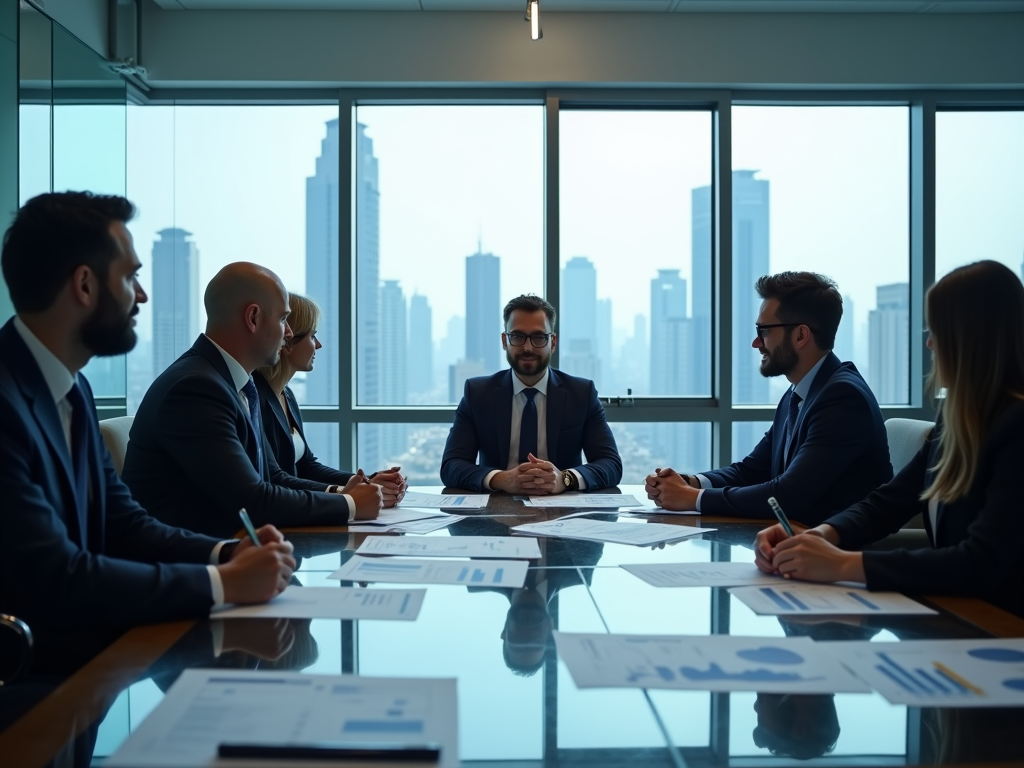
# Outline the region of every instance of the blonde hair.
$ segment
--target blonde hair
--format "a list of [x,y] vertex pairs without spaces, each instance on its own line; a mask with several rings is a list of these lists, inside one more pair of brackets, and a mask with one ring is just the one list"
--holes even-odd
[[943,421],[934,480],[920,498],[949,503],[965,495],[974,483],[982,444],[994,419],[1010,398],[1024,399],[1024,285],[1009,268],[995,261],[981,261],[958,268],[933,285],[926,295],[926,320],[933,340],[934,364],[927,384],[934,394],[944,387],[946,396],[938,401],[938,409]]
[[[315,332],[319,324],[321,311],[318,305],[310,298],[294,293],[289,293],[290,312],[288,318],[288,322],[293,334],[291,338],[287,343],[289,346]],[[277,363],[271,366],[265,366],[257,369],[276,391],[279,384],[287,384],[293,372],[286,371],[283,353]],[[285,376],[289,377],[282,382]]]

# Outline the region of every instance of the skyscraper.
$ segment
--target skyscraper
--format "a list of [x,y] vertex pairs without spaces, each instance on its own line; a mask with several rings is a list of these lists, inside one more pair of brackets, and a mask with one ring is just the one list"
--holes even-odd
[[466,257],[466,361],[480,361],[486,371],[497,371],[500,366],[500,334],[502,330],[500,287],[500,259],[490,253],[482,253],[479,247],[477,253]]
[[853,298],[846,294],[843,298],[843,315],[837,331],[833,352],[843,361],[852,361],[854,356],[855,316]]
[[596,329],[597,337],[597,354],[600,365],[600,379],[597,384],[598,390],[607,395],[613,395],[618,393],[618,383],[615,379],[615,370],[612,357],[613,319],[612,300],[608,298],[599,298],[597,302],[597,325]]
[[[693,345],[693,324],[687,313],[687,281],[680,277],[679,269],[661,269],[651,283],[650,306],[651,329],[650,380],[650,395],[674,396],[690,394],[693,387],[694,352]],[[699,438],[699,429],[695,429],[696,425],[658,422],[651,426],[651,455],[660,466],[688,466],[696,455],[704,455],[693,442]]]
[[[380,384],[379,403],[390,405],[405,405],[408,401],[407,369],[408,353],[406,299],[399,282],[394,280],[385,280],[380,291],[380,346],[379,350],[380,370]],[[366,465],[379,468],[396,461],[406,450],[407,427],[403,424],[379,424],[379,457],[376,463]],[[359,433],[370,433],[374,429],[363,427]]]
[[166,228],[157,233],[160,239],[154,242],[152,252],[152,294],[151,298],[153,323],[153,377],[157,376],[193,344],[199,332],[199,253],[195,243],[189,240],[191,233],[179,228]]
[[597,288],[596,271],[592,262],[587,257],[577,256],[569,260],[561,272],[561,309],[558,321],[558,332],[560,351],[560,368],[568,373],[597,381],[597,387],[601,388],[601,362],[598,357],[597,328]]
[[868,381],[879,403],[886,404],[909,402],[910,349],[909,342],[909,285],[905,283],[877,286],[876,308],[869,313],[869,360]]
[[432,311],[426,296],[414,293],[410,299],[409,308],[408,357],[408,391],[410,395],[424,395],[430,393],[434,388],[433,356]]

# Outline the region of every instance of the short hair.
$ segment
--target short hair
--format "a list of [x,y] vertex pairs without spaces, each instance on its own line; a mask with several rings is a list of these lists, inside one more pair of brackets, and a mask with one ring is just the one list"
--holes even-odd
[[555,328],[556,318],[556,310],[551,304],[542,298],[533,294],[523,294],[509,301],[506,305],[503,312],[503,318],[504,326],[507,327],[508,322],[513,312],[517,310],[528,312],[544,311],[553,332]]
[[777,316],[784,323],[806,324],[811,330],[816,345],[823,350],[833,349],[838,328],[843,312],[843,301],[835,281],[825,276],[811,272],[786,271],[773,275],[764,275],[756,281],[756,291],[763,300],[774,299],[779,301]]
[[[290,311],[288,317],[288,322],[293,334],[291,338],[287,343],[291,344],[314,332],[319,325],[321,313],[320,307],[310,298],[294,293],[289,293],[289,301]],[[281,374],[283,366],[283,357],[279,357],[278,362],[271,366],[262,367],[258,369],[268,382],[274,382]]]
[[3,238],[2,271],[16,312],[40,312],[50,308],[68,279],[82,265],[88,266],[102,280],[106,280],[110,264],[118,252],[118,246],[109,229],[113,222],[128,223],[135,214],[135,206],[124,197],[113,195],[98,195],[88,192],[61,192],[38,195],[26,202],[19,210]]

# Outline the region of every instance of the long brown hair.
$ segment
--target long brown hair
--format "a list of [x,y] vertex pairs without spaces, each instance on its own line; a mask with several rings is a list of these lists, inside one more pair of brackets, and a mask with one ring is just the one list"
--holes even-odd
[[987,260],[967,265],[952,271],[931,287],[926,296],[926,319],[933,341],[934,363],[928,384],[933,393],[944,387],[946,395],[937,405],[943,420],[935,480],[921,496],[926,500],[933,498],[948,504],[967,493],[974,481],[981,447],[993,419],[1010,398],[1024,399],[1024,285],[1010,269],[998,262]]

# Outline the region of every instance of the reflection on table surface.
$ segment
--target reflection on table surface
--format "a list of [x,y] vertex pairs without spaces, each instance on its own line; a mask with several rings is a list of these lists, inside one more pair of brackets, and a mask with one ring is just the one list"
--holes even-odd
[[[585,764],[718,765],[815,761],[838,765],[893,765],[1024,759],[1024,743],[1019,734],[1023,710],[923,710],[888,704],[879,694],[781,695],[653,690],[578,690],[554,650],[551,631],[665,634],[805,635],[819,641],[864,639],[897,640],[985,636],[976,617],[994,615],[989,631],[1021,635],[1019,625],[979,601],[952,602],[961,615],[799,622],[756,615],[721,588],[657,589],[616,566],[626,563],[752,561],[757,523],[662,515],[655,518],[620,516],[624,525],[651,521],[718,530],[655,548],[540,538],[542,558],[532,564],[523,589],[432,585],[416,622],[244,619],[177,623],[139,628],[120,638],[68,638],[79,659],[63,653],[64,669],[37,659],[46,673],[0,689],[0,728],[0,753],[12,759],[4,765],[85,765],[114,751],[160,700],[183,669],[191,667],[298,670],[314,673],[409,677],[454,677],[458,678],[460,756],[463,761],[518,761],[523,765]],[[302,559],[295,580],[304,587],[350,585],[326,578],[351,556],[364,536],[338,529],[299,529],[288,533]],[[528,509],[511,497],[496,494],[487,506],[432,536],[508,535],[510,526],[556,518],[577,509]],[[621,490],[645,501],[641,487],[625,486]],[[616,512],[601,511],[594,517],[615,520]],[[67,673],[98,652],[76,675]]]

